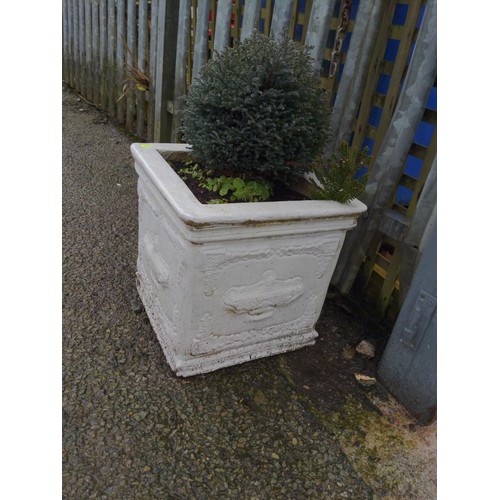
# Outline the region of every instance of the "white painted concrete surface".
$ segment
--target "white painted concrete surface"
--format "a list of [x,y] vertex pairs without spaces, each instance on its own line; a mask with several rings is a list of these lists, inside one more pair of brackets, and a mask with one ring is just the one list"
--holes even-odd
[[314,344],[317,334],[314,327],[320,314],[331,278],[347,231],[356,225],[356,218],[367,208],[356,199],[346,205],[331,201],[298,201],[205,205],[200,203],[158,152],[188,151],[190,146],[183,144],[132,144],[131,149],[138,175],[139,213],[139,248],[137,274],[138,290],[154,330],[171,367],[178,375],[189,376]]

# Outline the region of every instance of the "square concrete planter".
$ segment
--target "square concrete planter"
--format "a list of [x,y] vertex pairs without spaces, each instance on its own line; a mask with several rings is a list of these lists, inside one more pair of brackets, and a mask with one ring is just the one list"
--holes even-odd
[[183,144],[132,144],[131,149],[138,175],[139,215],[139,238],[137,272],[138,290],[154,330],[171,367],[177,375],[189,376],[300,348],[314,343],[317,333],[314,328],[320,314],[331,278],[347,231],[355,226],[357,217],[366,210],[365,205],[356,200],[346,204],[329,201],[296,201],[205,205],[200,203],[159,152],[188,152],[188,146]]

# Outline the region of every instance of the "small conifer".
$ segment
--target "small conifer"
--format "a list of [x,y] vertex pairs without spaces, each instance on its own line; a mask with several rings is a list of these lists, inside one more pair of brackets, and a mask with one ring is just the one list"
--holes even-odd
[[191,87],[187,98],[182,130],[186,142],[192,145],[192,154],[203,166],[213,171],[234,172],[249,178],[265,178],[271,180],[289,181],[306,170],[315,156],[321,153],[326,138],[329,110],[320,82],[318,73],[313,69],[308,51],[284,35],[279,39],[270,38],[257,32],[234,48],[228,48],[208,62]]

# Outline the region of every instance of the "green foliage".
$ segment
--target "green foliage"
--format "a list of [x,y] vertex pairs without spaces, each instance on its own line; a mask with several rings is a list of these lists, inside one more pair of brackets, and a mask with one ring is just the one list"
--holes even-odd
[[272,193],[272,189],[270,183],[264,180],[253,180],[247,181],[238,177],[231,177],[222,176],[215,178],[207,178],[205,183],[201,184],[206,188],[211,191],[218,193],[222,200],[245,202],[250,202],[267,201]]
[[242,178],[238,177],[228,177],[223,175],[218,177],[212,177],[213,170],[202,171],[199,165],[190,160],[185,162],[186,167],[179,171],[180,176],[185,180],[189,176],[198,181],[198,185],[217,194],[219,197],[212,200],[210,203],[227,203],[228,201],[239,202],[251,202],[264,201],[268,200],[272,193],[272,187],[269,181],[263,180],[254,180],[246,181]]
[[364,174],[356,180],[354,176],[360,167],[364,166],[368,168],[372,159],[368,154],[368,148],[366,147],[360,152],[358,157],[358,150],[355,148],[350,148],[346,142],[343,142],[340,147],[340,156],[338,157],[334,154],[329,158],[321,158],[315,163],[313,171],[320,183],[320,186],[312,187],[311,198],[321,200],[333,200],[345,203],[361,195],[364,191],[368,178],[368,174]]
[[198,164],[197,164],[191,160],[187,160],[183,162],[186,167],[179,170],[179,176],[185,181],[188,177],[192,177],[193,179],[197,179],[202,182],[205,178],[205,175],[200,168]]
[[324,93],[321,88],[318,73],[314,71],[308,51],[285,36],[278,40],[269,38],[257,32],[236,47],[227,49],[209,61],[191,87],[187,98],[182,130],[184,134],[184,140],[193,146],[193,156],[209,169],[259,177],[287,182],[305,171],[315,156],[321,152],[327,133],[329,112]]

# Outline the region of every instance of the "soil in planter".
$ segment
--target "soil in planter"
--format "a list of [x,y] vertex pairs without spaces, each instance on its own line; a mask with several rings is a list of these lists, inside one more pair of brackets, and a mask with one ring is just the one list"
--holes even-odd
[[[284,185],[274,184],[273,187],[273,195],[266,201],[288,201],[305,200],[310,199],[305,196],[291,189]],[[187,178],[183,179],[185,183],[198,200],[202,203],[207,204],[212,200],[217,198],[217,193],[210,191],[205,188],[198,185],[198,180],[187,176]],[[177,173],[186,166],[184,162],[193,158],[187,153],[177,153],[159,152],[162,156]],[[229,203],[239,203],[235,201]],[[222,172],[220,175],[224,175]]]

